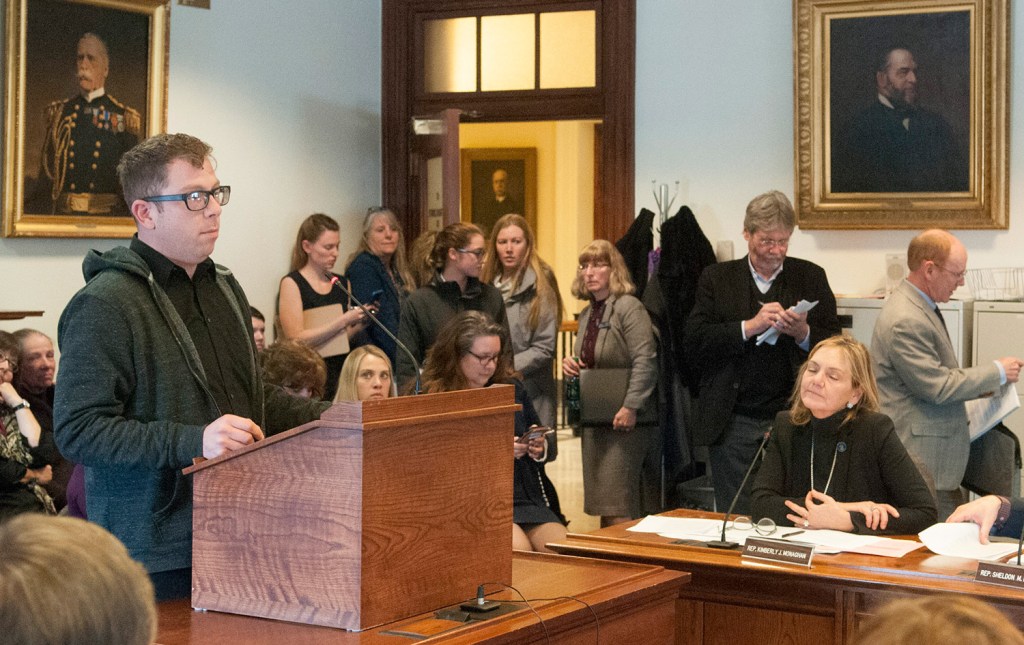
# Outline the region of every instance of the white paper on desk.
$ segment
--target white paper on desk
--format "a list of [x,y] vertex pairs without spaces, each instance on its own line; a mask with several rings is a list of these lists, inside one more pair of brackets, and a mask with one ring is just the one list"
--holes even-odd
[[818,530],[808,529],[802,533],[786,538],[792,541],[803,542],[841,551],[848,551],[853,548],[867,546],[880,538],[870,535],[862,535],[833,530],[822,529]]
[[977,560],[998,560],[1006,556],[1017,552],[1017,543],[993,542],[987,545],[982,545],[979,540],[979,528],[977,524],[966,522],[961,523],[938,523],[926,529],[919,534],[920,539],[930,550],[939,555],[965,558]]
[[[755,344],[760,345],[766,342],[771,345],[775,344],[780,331],[773,326],[758,336]],[[808,312],[818,304],[818,301],[810,302],[802,299],[794,306],[788,310],[794,313],[799,314]]]
[[722,520],[691,518],[667,517],[649,515],[633,526],[627,529],[629,531],[655,533],[676,539],[684,539],[676,536],[692,537],[695,539],[706,538],[710,536],[719,536],[722,525]]
[[1007,417],[1011,413],[1020,407],[1020,399],[1014,383],[1007,383],[991,396],[967,401],[965,405],[969,421],[969,431],[971,440],[978,438]]
[[880,538],[871,543],[860,547],[854,547],[846,550],[850,552],[887,557],[900,558],[907,554],[924,546],[922,543],[915,540],[910,540],[887,538]]

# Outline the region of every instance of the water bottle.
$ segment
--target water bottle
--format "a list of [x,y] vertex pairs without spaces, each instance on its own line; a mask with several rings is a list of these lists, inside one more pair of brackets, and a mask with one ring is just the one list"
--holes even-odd
[[[580,417],[580,389],[578,376],[565,376],[565,383],[566,421],[568,425],[575,427],[579,425]],[[579,357],[573,357],[574,361],[579,365]]]

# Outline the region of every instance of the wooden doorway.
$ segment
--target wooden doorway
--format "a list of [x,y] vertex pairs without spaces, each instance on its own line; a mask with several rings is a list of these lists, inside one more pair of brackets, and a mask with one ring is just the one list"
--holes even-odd
[[[492,122],[595,119],[602,122],[600,137],[595,141],[599,172],[595,178],[594,237],[616,240],[627,230],[634,217],[635,0],[572,0],[563,2],[454,0],[382,0],[382,191],[384,203],[395,209],[405,221],[407,240],[417,236],[424,222],[412,213],[417,212],[420,183],[415,174],[419,163],[412,140],[411,122],[414,115],[436,114],[450,108],[462,109],[462,122]],[[423,22],[441,18],[592,9],[596,15],[596,81],[594,87],[567,89],[537,89],[524,91],[426,92],[423,80]]]

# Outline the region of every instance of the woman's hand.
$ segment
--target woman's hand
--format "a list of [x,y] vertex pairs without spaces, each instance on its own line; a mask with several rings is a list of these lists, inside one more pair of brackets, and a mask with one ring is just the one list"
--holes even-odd
[[784,503],[792,512],[785,516],[797,526],[812,529],[831,529],[850,532],[855,528],[848,511],[831,497],[816,491],[812,490],[806,495],[803,506],[786,499]]
[[521,442],[519,437],[514,438],[514,458],[517,459],[521,458],[526,455],[529,447],[527,443]]
[[568,356],[563,359],[562,365],[564,376],[579,376],[581,368],[585,368],[587,366],[574,357]]
[[23,399],[17,392],[10,382],[2,381],[4,382],[0,382],[0,396],[2,396],[4,403],[10,407],[14,407],[22,403]]
[[882,530],[886,529],[890,516],[896,518],[900,517],[898,511],[892,506],[888,504],[880,504],[869,501],[863,501],[859,502],[849,502],[840,504],[844,509],[850,512],[857,512],[864,515],[868,529],[874,530]]
[[627,432],[633,430],[637,421],[637,411],[623,406],[616,414],[612,424],[614,429]]
[[528,444],[528,453],[533,460],[540,461],[544,459],[546,455],[547,445],[547,439],[543,435],[530,440]]

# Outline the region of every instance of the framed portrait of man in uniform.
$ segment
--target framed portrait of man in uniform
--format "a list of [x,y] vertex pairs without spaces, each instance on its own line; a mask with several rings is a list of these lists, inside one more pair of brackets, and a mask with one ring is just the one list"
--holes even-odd
[[136,229],[122,195],[115,168],[124,152],[143,139],[166,130],[166,74],[168,55],[169,5],[161,0],[8,0],[4,16],[6,80],[4,114],[3,236],[8,237],[67,237],[112,238],[131,236]]
[[797,207],[800,228],[918,229],[922,228],[985,229],[1008,228],[1008,0],[893,0],[882,3],[872,0],[794,0],[795,76],[795,151]]

